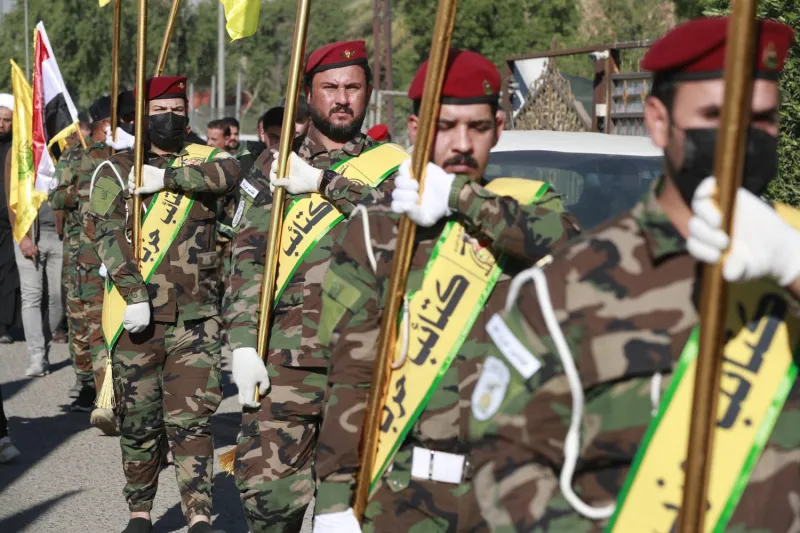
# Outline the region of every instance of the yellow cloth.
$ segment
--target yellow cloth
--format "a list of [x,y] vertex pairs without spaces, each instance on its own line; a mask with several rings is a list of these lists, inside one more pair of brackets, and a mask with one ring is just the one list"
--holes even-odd
[[220,0],[224,9],[226,21],[226,29],[231,39],[235,40],[246,37],[252,36],[256,32],[261,5],[261,0]]
[[32,134],[32,110],[33,104],[32,89],[19,66],[14,61],[10,59],[12,84],[14,97],[13,136],[12,149],[11,178],[9,196],[9,208],[15,213],[16,217],[13,233],[15,241],[19,243],[28,231],[36,218],[41,205],[47,198],[47,194],[34,190],[35,176],[33,161]]

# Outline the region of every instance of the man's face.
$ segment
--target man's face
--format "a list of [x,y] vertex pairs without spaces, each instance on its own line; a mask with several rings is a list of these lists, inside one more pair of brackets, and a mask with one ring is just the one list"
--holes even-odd
[[239,137],[239,128],[231,124],[230,129],[230,137],[228,138],[227,145],[228,148],[234,150],[238,149],[240,144]]
[[325,136],[340,142],[345,142],[353,138],[360,130],[365,116],[371,88],[367,83],[365,71],[361,66],[353,65],[347,67],[332,69],[315,74],[312,80],[312,90],[308,97],[313,122],[316,128]]
[[282,129],[280,125],[274,125],[266,127],[264,134],[265,140],[264,144],[266,145],[267,149],[278,149],[280,143],[281,133],[281,129]]
[[295,121],[295,137],[307,134],[310,124],[310,119],[302,121]]
[[263,121],[259,120],[258,124],[257,125],[257,135],[260,142],[266,145],[266,139],[264,130]]
[[207,144],[208,146],[220,149],[225,149],[228,147],[229,137],[224,136],[224,130],[220,129],[212,129],[208,128],[207,131]]
[[[467,175],[476,181],[482,177],[488,163],[490,150],[496,145],[503,127],[504,119],[502,112],[493,113],[490,104],[454,105],[442,104],[440,111],[432,154],[432,161],[449,173]],[[408,132],[413,143],[416,139],[419,125],[419,117],[411,115],[408,121]]]
[[7,135],[11,134],[12,130],[12,125],[13,111],[6,107],[0,107],[0,135]]
[[149,101],[148,106],[148,115],[154,115],[171,112],[180,115],[186,116],[186,108],[185,101],[181,98],[171,98],[167,99],[161,99]]
[[[673,103],[671,119],[668,111],[662,102],[654,98],[647,99],[645,111],[645,120],[651,137],[655,145],[663,149],[668,158],[680,168],[684,160],[685,130],[699,128],[706,129],[719,127],[721,113],[724,97],[724,79],[680,82],[676,88]],[[758,79],[754,83],[751,106],[750,126],[774,136],[778,135],[778,111],[780,100],[778,84],[774,81]]]

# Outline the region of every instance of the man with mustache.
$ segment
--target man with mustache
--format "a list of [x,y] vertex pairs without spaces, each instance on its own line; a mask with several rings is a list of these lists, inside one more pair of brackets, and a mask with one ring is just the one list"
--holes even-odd
[[[452,49],[447,63],[434,144],[421,198],[406,161],[400,167],[391,199],[367,206],[365,216],[350,219],[339,236],[323,286],[319,339],[330,359],[326,408],[314,462],[320,480],[315,507],[315,532],[362,531],[352,509],[355,474],[366,467],[360,452],[366,404],[375,368],[376,348],[396,246],[400,215],[407,215],[418,225],[408,280],[397,354],[384,410],[385,416],[379,439],[392,449],[381,463],[385,473],[376,479],[363,524],[366,531],[468,531],[482,521],[473,502],[469,464],[468,405],[480,359],[486,352],[485,318],[501,306],[512,275],[578,233],[576,223],[564,211],[560,198],[545,183],[515,179],[486,184],[483,177],[492,147],[497,143],[505,122],[498,106],[501,78],[496,66],[478,53]],[[420,121],[419,112],[428,62],[416,72],[408,93],[414,111],[407,121],[411,140],[416,138]]]
[[[125,309],[117,320],[105,333],[106,339],[119,336],[113,351],[113,373],[119,412],[123,469],[127,481],[123,493],[129,506],[129,522],[123,533],[149,533],[152,529],[150,513],[157,490],[163,448],[168,445],[173,455],[182,511],[191,533],[211,533],[214,450],[210,419],[221,401],[221,333],[216,250],[216,218],[219,197],[233,190],[238,182],[239,162],[225,151],[186,142],[187,122],[186,76],[161,76],[146,80],[147,139],[141,187],[135,188],[133,151],[120,152],[98,166],[92,181],[85,232],[90,239],[114,286],[109,288],[107,302],[124,300]],[[135,260],[130,235],[135,194],[142,197],[143,218],[139,261]]]
[[797,489],[800,484],[800,442],[797,438],[800,392],[792,365],[799,344],[800,234],[796,211],[760,199],[776,174],[779,92],[778,78],[795,37],[791,28],[775,21],[760,20],[753,53],[754,80],[746,114],[748,118],[744,179],[736,199],[732,236],[723,233],[712,174],[725,86],[723,76],[727,46],[728,17],[691,20],[670,31],[650,49],[640,65],[655,74],[643,113],[652,141],[664,150],[664,174],[633,208],[556,252],[548,261],[520,276],[503,312],[493,318],[489,332],[496,345],[486,359],[472,399],[471,432],[475,440],[473,456],[480,509],[493,531],[577,531],[591,533],[626,531],[676,531],[681,503],[699,322],[702,263],[717,263],[725,253],[723,275],[729,283],[724,323],[725,350],[711,356],[724,358],[705,528],[709,531],[786,533],[798,525]]

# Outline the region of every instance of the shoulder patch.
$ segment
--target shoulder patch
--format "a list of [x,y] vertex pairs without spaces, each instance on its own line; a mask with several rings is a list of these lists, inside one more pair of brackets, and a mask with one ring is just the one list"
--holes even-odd
[[512,332],[499,314],[494,314],[486,325],[486,330],[493,342],[505,357],[526,381],[542,368],[542,364],[517,338]]
[[95,214],[105,216],[112,210],[114,203],[117,199],[122,191],[120,186],[115,179],[107,176],[102,176],[96,182],[90,198],[90,211]]
[[483,367],[471,399],[472,413],[476,420],[483,422],[489,419],[496,414],[502,404],[507,392],[511,377],[510,371],[503,361],[496,357],[490,356],[483,362]]
[[242,190],[254,200],[258,197],[259,189],[246,179],[242,179],[240,186]]
[[245,211],[246,207],[247,199],[244,197],[242,197],[239,202],[232,221],[232,225],[235,229],[238,226]]

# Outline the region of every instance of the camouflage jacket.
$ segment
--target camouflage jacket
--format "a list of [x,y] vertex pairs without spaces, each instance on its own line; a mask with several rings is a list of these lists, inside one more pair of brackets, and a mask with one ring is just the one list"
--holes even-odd
[[[392,213],[388,200],[369,208],[369,227],[377,264],[377,274],[370,265],[363,237],[364,225],[362,217],[355,217],[347,222],[340,236],[324,283],[320,337],[325,343],[325,355],[330,357],[327,406],[316,451],[315,463],[320,483],[316,503],[316,514],[343,511],[351,505],[355,474],[361,465],[358,452],[365,406],[372,377],[377,342],[393,260],[399,215]],[[468,423],[469,419],[469,399],[489,342],[484,329],[486,319],[503,306],[512,274],[550,252],[551,248],[564,242],[576,234],[572,218],[560,216],[564,209],[559,196],[550,191],[533,205],[521,205],[509,197],[495,196],[479,185],[460,178],[451,195],[451,205],[459,204],[451,218],[463,221],[467,236],[484,241],[488,238],[490,248],[497,252],[507,251],[525,261],[509,259],[499,280],[451,365],[396,456],[389,480],[392,491],[406,488],[410,481],[411,446],[418,445],[435,450],[469,455]],[[424,271],[446,222],[442,221],[431,228],[418,227],[406,291],[417,291],[422,284]]]
[[56,211],[61,210],[66,212],[64,232],[66,238],[73,239],[79,236],[81,227],[80,212],[81,200],[78,194],[78,176],[80,172],[81,160],[85,152],[79,143],[66,149],[61,155],[55,167],[54,177],[57,181],[57,187],[49,192],[48,201],[51,208]]
[[103,142],[93,142],[84,153],[79,165],[76,187],[80,205],[79,209],[81,226],[78,248],[78,264],[86,270],[96,270],[100,268],[101,261],[92,242],[86,232],[86,226],[90,204],[89,199],[92,178],[97,167],[104,161],[110,158],[113,150]]
[[[615,502],[655,409],[651,395],[658,385],[656,374],[664,375],[661,391],[668,387],[673,368],[698,321],[699,265],[686,251],[684,240],[660,207],[656,184],[634,208],[556,252],[552,262],[544,267],[553,308],[574,359],[584,393],[580,459],[571,486],[586,504],[601,507]],[[559,476],[564,464],[564,442],[569,427],[573,401],[563,367],[545,323],[533,282],[526,282],[504,320],[529,352],[512,351],[511,359],[493,347],[484,364],[485,374],[478,379],[471,424],[476,495],[484,517],[494,532],[575,531],[585,533],[602,533],[607,521],[591,521],[572,509],[559,489]],[[800,452],[797,423],[800,412],[800,388],[796,383],[727,529],[738,533],[787,532],[798,523]],[[677,511],[681,502],[665,502]]]
[[[260,156],[247,177],[241,183],[239,204],[234,219],[233,263],[225,316],[229,329],[230,344],[233,349],[257,346],[258,307],[264,268],[272,202],[268,176],[273,159],[272,153],[266,150]],[[317,328],[321,303],[320,287],[329,261],[333,241],[341,227],[341,223],[334,227],[319,241],[294,274],[275,309],[270,341],[269,359],[273,364],[300,367],[326,367],[326,361],[320,358],[317,342]],[[373,146],[375,142],[361,134],[338,150],[329,153],[323,145],[308,136],[295,140],[294,149],[297,154],[316,168],[328,169],[340,160],[357,156],[364,150]],[[356,194],[349,190],[350,181],[338,174],[323,193],[344,215],[349,215],[357,203],[370,200],[372,194],[362,199],[361,194],[372,189],[358,187]],[[285,209],[295,199],[310,195],[287,195]]]
[[[166,169],[163,188],[175,191],[192,192],[194,201],[187,218],[166,255],[146,286],[138,269],[128,239],[131,231],[132,217],[126,216],[134,204],[127,190],[127,177],[133,165],[133,153],[129,151],[118,153],[108,160],[112,165],[105,165],[98,170],[88,212],[86,231],[120,294],[129,303],[152,301],[154,321],[169,323],[200,319],[218,314],[219,295],[215,246],[218,196],[230,192],[238,180],[239,162],[224,151],[218,151],[213,162],[168,169],[171,160],[188,155],[185,150],[176,155],[161,156],[151,153],[144,154],[146,164]],[[143,205],[147,206],[154,196],[143,196]]]

